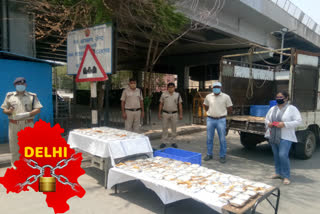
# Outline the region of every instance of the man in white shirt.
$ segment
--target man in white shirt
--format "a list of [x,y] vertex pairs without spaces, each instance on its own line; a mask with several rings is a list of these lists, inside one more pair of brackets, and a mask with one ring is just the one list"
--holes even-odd
[[207,112],[207,155],[203,160],[207,161],[213,158],[213,143],[215,131],[216,128],[219,136],[220,146],[220,162],[225,164],[226,160],[226,154],[227,148],[225,136],[226,132],[226,117],[228,113],[231,114],[232,112],[232,102],[230,96],[226,94],[221,92],[222,85],[219,81],[213,84],[213,93],[207,95],[204,102],[204,106]]

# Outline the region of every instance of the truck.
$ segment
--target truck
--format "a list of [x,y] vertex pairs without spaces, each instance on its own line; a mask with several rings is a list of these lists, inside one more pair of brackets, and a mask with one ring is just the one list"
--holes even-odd
[[[320,140],[320,132],[319,128],[320,122],[320,112],[319,61],[319,54],[299,50],[291,48],[284,49],[256,51],[252,49],[246,54],[226,55],[221,58],[219,79],[222,83],[224,92],[230,96],[234,105],[233,115],[227,117],[227,130],[237,131],[240,135],[240,141],[243,146],[248,149],[254,149],[258,144],[267,140],[264,136],[266,131],[265,118],[265,114],[261,116],[254,116],[250,115],[250,108],[253,105],[269,105],[270,101],[275,99],[276,93],[284,90],[288,91],[290,98],[290,103],[298,108],[301,113],[302,119],[302,123],[296,130],[296,134],[298,141],[292,148],[295,157],[302,159],[307,159],[311,158]],[[284,59],[283,63],[277,63],[274,61],[266,60],[265,54],[278,55],[283,55]],[[260,60],[259,63],[253,62],[253,59]]]

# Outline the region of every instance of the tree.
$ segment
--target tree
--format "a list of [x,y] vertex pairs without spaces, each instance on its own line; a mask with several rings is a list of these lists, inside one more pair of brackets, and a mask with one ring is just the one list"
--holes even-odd
[[[198,22],[188,19],[181,13],[176,10],[174,4],[180,1],[164,0],[25,0],[28,4],[28,9],[35,15],[36,29],[36,38],[39,39],[54,35],[62,39],[56,44],[52,44],[53,50],[60,45],[66,40],[68,32],[78,28],[85,28],[112,20],[116,22],[118,26],[118,30],[123,38],[130,44],[134,45],[136,41],[135,36],[141,35],[148,40],[148,48],[146,55],[145,72],[152,72],[155,65],[163,53],[173,44],[190,31],[202,29],[206,24],[209,19],[214,19],[224,6],[225,0],[211,0],[206,4],[209,8],[199,8],[199,0],[191,0],[181,1],[182,3],[187,4],[194,13]],[[145,78],[145,85],[144,95],[147,95],[146,91],[148,87],[146,83],[150,83],[150,79]],[[200,26],[199,22],[203,23]],[[151,92],[149,89],[149,96]]]
[[148,47],[145,58],[144,79],[144,95],[147,99],[151,99],[152,92],[151,87],[152,83],[151,79],[154,68],[163,53],[177,41],[191,31],[202,29],[206,27],[207,20],[214,19],[224,6],[225,0],[210,0],[207,5],[213,4],[208,8],[199,8],[199,0],[190,0],[184,1],[194,13],[198,22],[189,19],[181,13],[177,11],[174,4],[179,1],[167,0],[26,0],[29,6],[29,10],[35,14],[36,28],[36,37],[40,39],[50,35],[56,35],[62,38],[59,42],[51,47],[56,48],[66,40],[67,33],[77,28],[84,28],[112,20],[117,23],[118,30],[121,35],[129,44],[134,45],[136,41],[136,35],[141,35],[148,40]]

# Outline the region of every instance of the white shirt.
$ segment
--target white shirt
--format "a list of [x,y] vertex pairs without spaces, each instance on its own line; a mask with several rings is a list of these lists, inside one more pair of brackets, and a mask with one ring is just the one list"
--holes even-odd
[[204,101],[204,105],[208,106],[209,108],[207,112],[207,115],[211,117],[218,117],[227,116],[227,108],[233,106],[230,96],[226,94],[221,92],[219,95],[214,95],[214,93],[208,94],[205,99]]
[[[297,138],[295,132],[295,128],[299,126],[302,122],[302,120],[301,115],[299,111],[295,106],[291,105],[289,105],[284,113],[282,118],[282,122],[284,122],[285,127],[281,129],[281,139],[286,140],[297,143]],[[272,120],[272,116],[273,110],[275,106],[269,110],[265,119],[266,128],[268,125]],[[265,136],[267,138],[271,137],[270,136],[270,127],[269,129],[268,127]],[[280,112],[278,108],[276,115]]]

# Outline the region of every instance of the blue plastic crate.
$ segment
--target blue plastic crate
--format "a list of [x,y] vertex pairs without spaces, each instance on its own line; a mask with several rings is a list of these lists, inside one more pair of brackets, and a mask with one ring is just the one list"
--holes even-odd
[[202,154],[189,151],[179,149],[171,148],[165,148],[167,149],[159,150],[158,150],[154,152],[154,156],[159,156],[167,158],[169,158],[182,161],[185,162],[189,162],[193,164],[197,164],[201,165],[201,155]]
[[277,104],[276,100],[271,100],[269,103],[270,108],[271,108],[276,105],[277,105]]
[[268,105],[251,105],[250,108],[250,115],[253,116],[261,117],[265,117],[270,108],[270,106]]

